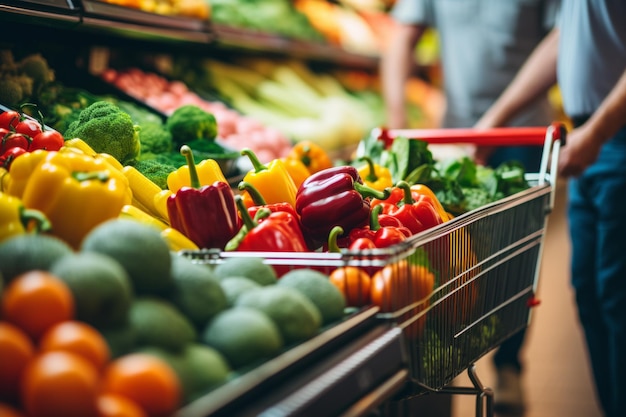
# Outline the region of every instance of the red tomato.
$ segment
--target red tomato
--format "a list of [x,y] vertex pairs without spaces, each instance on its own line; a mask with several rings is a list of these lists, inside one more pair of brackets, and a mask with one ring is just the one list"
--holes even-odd
[[64,138],[62,134],[57,131],[53,130],[46,130],[33,137],[33,138],[28,151],[32,151],[38,149],[42,149],[50,151],[57,151],[63,146],[64,142]]
[[15,128],[16,132],[21,133],[28,136],[32,138],[42,132],[40,123],[33,119],[25,118],[16,125]]
[[14,133],[10,133],[2,138],[2,145],[0,148],[0,153],[4,154],[8,150],[12,148],[18,147],[23,149],[28,150],[30,145],[30,138],[24,134],[18,133],[12,132]]
[[9,170],[12,163],[17,157],[29,151],[19,147],[14,147],[9,149],[0,156],[0,167],[3,167]]
[[0,126],[9,130],[9,126],[13,126],[15,128],[21,119],[21,115],[18,111],[10,110],[4,112],[0,114]]

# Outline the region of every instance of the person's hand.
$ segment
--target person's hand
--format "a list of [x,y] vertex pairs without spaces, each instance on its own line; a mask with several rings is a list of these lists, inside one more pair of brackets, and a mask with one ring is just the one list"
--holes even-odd
[[497,148],[494,146],[474,146],[471,151],[470,156],[477,165],[487,166],[490,158]]
[[600,151],[601,144],[596,138],[592,130],[585,125],[575,129],[568,133],[566,146],[561,149],[559,157],[559,174],[564,177],[577,176],[581,174],[588,166],[595,162]]

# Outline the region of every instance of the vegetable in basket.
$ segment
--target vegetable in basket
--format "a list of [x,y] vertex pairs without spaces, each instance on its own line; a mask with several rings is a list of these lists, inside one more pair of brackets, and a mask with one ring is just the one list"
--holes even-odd
[[368,156],[363,156],[357,159],[357,162],[365,162],[366,164],[359,168],[358,171],[365,184],[375,189],[382,191],[393,186],[390,170],[376,163]]
[[[370,240],[374,248],[380,248],[389,247],[405,240],[412,235],[411,231],[407,228],[395,217],[381,213],[382,209],[382,205],[375,205],[370,212],[370,221],[369,225],[359,228],[352,229],[349,233],[349,249],[354,250],[358,250],[364,248],[362,239],[366,239]],[[365,247],[370,246],[366,243]]]
[[370,215],[370,196],[383,200],[389,196],[389,190],[379,191],[365,185],[355,167],[345,165],[326,169],[310,176],[299,188],[296,197],[296,211],[300,216],[303,232],[307,240],[312,240],[312,245],[325,242],[333,226],[340,226],[347,232],[353,228],[365,226],[368,222]]
[[254,218],[250,216],[241,196],[235,196],[236,204],[243,222],[241,229],[225,246],[225,250],[230,251],[299,252],[308,252],[297,218],[285,211],[272,212],[269,208],[261,208],[256,214]]
[[191,149],[184,144],[181,148],[181,153],[187,158],[190,178],[190,186],[183,186],[167,198],[167,211],[171,226],[181,232],[201,248],[218,248],[223,249],[228,241],[233,238],[240,228],[240,219],[238,215],[233,192],[228,183],[216,180],[212,185],[200,185],[198,174]]
[[324,149],[321,146],[314,142],[308,141],[300,141],[292,147],[287,157],[288,158],[300,160],[307,168],[310,174],[313,174],[322,170],[333,167],[333,163],[331,159]]
[[[435,208],[431,198],[425,195],[418,195],[414,198],[410,188],[409,184],[401,180],[391,192],[391,196],[385,200],[375,200],[371,203],[373,207],[382,206],[382,213],[389,215],[396,218],[414,234],[416,234],[443,223],[443,220]],[[402,198],[398,199],[401,193]]]

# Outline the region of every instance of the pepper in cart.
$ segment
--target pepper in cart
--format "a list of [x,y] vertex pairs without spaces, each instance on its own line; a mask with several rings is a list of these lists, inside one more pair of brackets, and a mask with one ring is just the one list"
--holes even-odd
[[281,252],[304,252],[308,250],[303,237],[297,218],[285,211],[272,212],[269,208],[263,207],[258,210],[253,219],[250,215],[240,195],[235,196],[237,207],[243,220],[243,224],[237,235],[225,245],[225,251],[258,251]]
[[306,179],[298,190],[296,197],[296,211],[300,216],[303,232],[312,249],[326,242],[331,229],[335,226],[341,226],[347,234],[351,229],[368,225],[370,214],[370,198],[374,197],[384,201],[389,195],[389,190],[379,191],[365,185],[355,167],[347,165],[329,168],[318,172]]
[[184,186],[167,198],[167,210],[171,226],[185,235],[200,248],[218,248],[223,249],[228,241],[235,236],[241,224],[235,203],[233,191],[226,182],[216,181],[212,184],[201,186],[191,150],[187,145],[182,145],[180,152],[186,157],[189,168],[190,182],[191,186]]
[[254,205],[248,207],[248,212],[253,219],[260,209],[265,208],[269,209],[272,212],[280,212],[282,211],[290,213],[299,223],[299,216],[296,212],[293,206],[286,202],[280,202],[269,204],[267,204],[265,200],[257,188],[248,182],[242,180],[238,185],[238,189],[243,192],[244,191],[249,195],[252,200]]

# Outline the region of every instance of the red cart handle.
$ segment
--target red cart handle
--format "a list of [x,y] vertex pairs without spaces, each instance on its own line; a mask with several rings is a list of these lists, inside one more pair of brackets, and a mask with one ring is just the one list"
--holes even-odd
[[511,146],[544,145],[548,129],[552,128],[551,136],[553,141],[560,140],[563,145],[566,135],[566,127],[559,122],[554,122],[550,126],[532,127],[501,127],[482,130],[470,128],[413,129],[378,129],[377,135],[378,139],[384,141],[386,146],[390,146],[395,137],[404,137],[412,139],[421,139],[434,144],[468,143],[480,146]]

